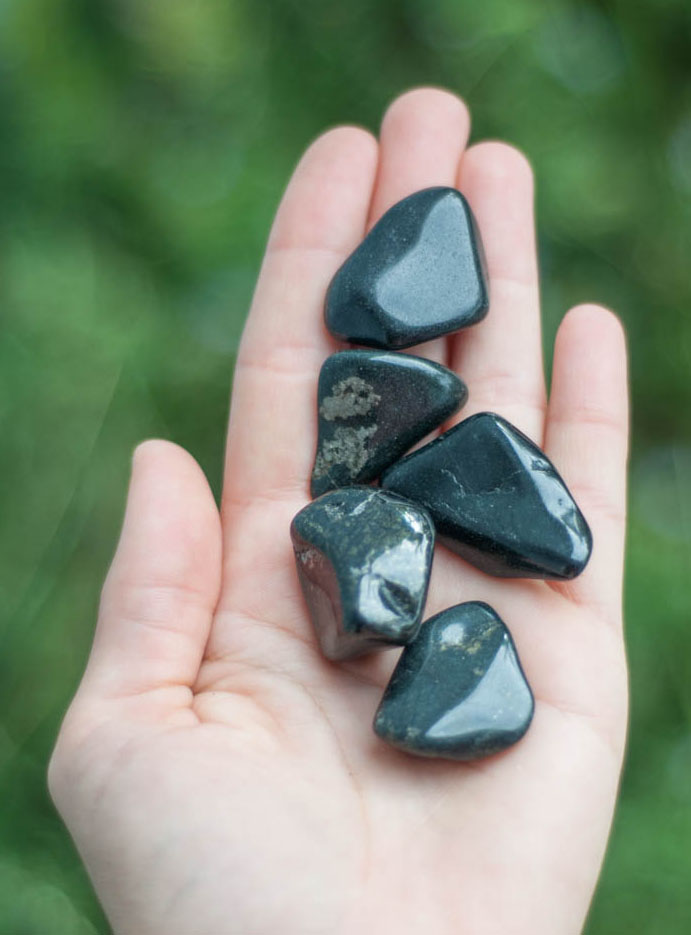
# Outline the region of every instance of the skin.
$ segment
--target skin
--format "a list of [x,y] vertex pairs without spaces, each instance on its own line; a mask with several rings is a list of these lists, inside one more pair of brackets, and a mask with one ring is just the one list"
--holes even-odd
[[[524,156],[503,142],[484,142],[466,148],[470,118],[461,100],[439,89],[416,89],[398,98],[386,112],[378,141],[362,129],[343,127],[327,132],[308,149],[293,175],[275,219],[235,370],[221,515],[199,466],[185,450],[164,441],[147,441],[136,450],[122,538],[106,581],[89,665],[61,729],[49,772],[50,789],[82,855],[115,933],[126,935],[302,935],[382,932],[487,935],[563,935],[581,932],[602,861],[616,797],[625,739],[627,685],[621,609],[627,439],[626,341],[616,316],[597,305],[581,305],[565,315],[556,339],[549,403],[542,367],[531,170]],[[594,531],[594,554],[582,577],[564,584],[489,578],[440,547],[436,554],[426,615],[468,599],[490,602],[510,628],[536,699],[536,716],[526,737],[506,753],[472,764],[417,759],[387,747],[371,733],[371,720],[398,653],[387,652],[337,666],[320,658],[299,590],[288,532],[291,518],[306,502],[316,438],[315,389],[320,364],[337,347],[324,330],[321,313],[325,290],[334,272],[377,218],[398,199],[422,187],[457,184],[476,212],[487,253],[492,293],[490,314],[478,327],[414,350],[455,369],[470,386],[470,399],[461,416],[490,408],[509,419],[543,447],[567,482]]]

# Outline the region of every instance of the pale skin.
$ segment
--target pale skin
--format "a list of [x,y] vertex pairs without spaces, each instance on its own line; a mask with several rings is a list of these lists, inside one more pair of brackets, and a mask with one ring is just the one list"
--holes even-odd
[[[122,536],[104,588],[94,644],[84,677],[65,719],[50,767],[50,787],[117,935],[343,935],[390,932],[405,935],[572,935],[581,932],[603,858],[618,787],[626,731],[627,685],[621,606],[627,443],[626,341],[616,316],[598,305],[581,305],[567,313],[557,334],[549,401],[543,375],[531,170],[524,156],[506,144],[488,141],[467,147],[469,116],[463,102],[445,91],[419,88],[398,98],[385,114],[378,140],[360,128],[344,127],[327,132],[310,147],[296,169],[277,213],[239,352],[234,378],[221,514],[199,466],[187,452],[166,441],[147,441],[136,450]],[[386,747],[371,731],[371,720],[398,652],[385,652],[336,666],[320,657],[298,585],[288,531],[292,516],[305,505],[316,438],[315,390],[320,363],[337,347],[321,322],[324,292],[333,274],[381,213],[405,195],[431,185],[456,185],[469,199],[484,238],[491,283],[491,310],[484,323],[416,350],[455,369],[470,386],[470,400],[458,418],[489,409],[506,417],[542,446],[563,475],[594,531],[593,559],[581,577],[567,584],[489,578],[438,546],[425,615],[466,600],[487,600],[508,624],[536,699],[536,715],[527,736],[508,752],[471,764],[419,759]]]

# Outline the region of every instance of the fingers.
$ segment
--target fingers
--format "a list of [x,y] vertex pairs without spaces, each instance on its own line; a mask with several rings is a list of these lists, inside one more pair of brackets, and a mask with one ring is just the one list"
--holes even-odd
[[316,381],[323,359],[337,347],[325,330],[322,317],[325,292],[333,274],[363,237],[376,169],[377,144],[365,130],[343,127],[326,133],[309,148],[298,165],[279,208],[242,340],[235,371],[224,489],[224,515],[228,515],[234,505],[245,505],[257,492],[266,497],[305,496],[316,442]]
[[[423,88],[403,95],[392,104],[383,121],[378,172],[379,151],[375,140],[363,130],[345,127],[327,133],[309,148],[296,170],[279,209],[239,353],[235,372],[224,494],[224,517],[235,505],[245,505],[258,490],[270,498],[305,494],[315,443],[314,405],[318,370],[325,357],[337,348],[321,323],[324,298],[331,276],[364,236],[368,215],[371,223],[394,202],[416,190],[435,184],[454,184],[469,125],[467,111],[460,100],[446,92]],[[442,342],[434,342],[436,358],[443,358]]]
[[201,469],[188,453],[169,442],[149,441],[140,446],[135,453],[125,518],[119,545],[104,587],[96,635],[82,689],[107,697],[125,697],[165,686],[191,686],[196,679],[219,590],[221,550],[220,523],[214,499]]
[[516,425],[538,443],[542,437],[545,403],[545,393],[541,341],[539,291],[533,209],[533,180],[530,165],[520,152],[505,143],[485,142],[471,147],[462,158],[458,184],[474,211],[483,240],[489,273],[490,311],[482,323],[455,336],[451,344],[451,365],[469,386],[469,402],[461,414],[461,419],[479,411],[495,411]]
[[376,187],[370,211],[369,226],[375,223],[385,211],[402,198],[418,190],[435,185],[455,185],[459,162],[468,138],[470,127],[470,116],[465,104],[456,96],[446,91],[433,88],[418,88],[401,95],[390,105],[383,118],[380,135],[380,156]]
[[620,617],[625,525],[626,485],[626,465],[628,449],[628,399],[625,336],[619,320],[610,312],[596,305],[584,305],[571,310],[562,322],[556,338],[551,394],[545,436],[545,449],[568,485],[592,529],[594,546],[590,562],[581,577],[559,587],[577,601],[603,610],[617,622]]
[[[455,186],[459,163],[469,135],[470,119],[466,106],[458,97],[446,91],[432,88],[418,88],[402,95],[391,104],[384,117],[381,128],[379,169],[369,217],[369,226],[373,225],[394,203],[418,190],[433,186]],[[440,339],[413,349],[413,353],[419,353],[443,363],[447,363],[446,342]]]
[[[224,490],[224,584],[221,608],[240,608],[247,618],[261,617],[261,589],[256,588],[256,548],[248,548],[249,537],[261,546],[263,565],[272,569],[272,586],[283,595],[294,592],[294,573],[287,550],[288,540],[276,534],[279,516],[286,515],[286,523],[305,499],[316,441],[316,390],[318,371],[325,357],[337,348],[323,326],[323,300],[332,275],[363,238],[368,224],[400,198],[430,185],[455,183],[459,160],[468,132],[468,114],[462,102],[446,92],[425,89],[408,93],[393,103],[383,122],[380,148],[369,134],[353,128],[340,128],[321,137],[305,154],[288,187],[276,219],[236,367]],[[209,645],[209,656],[226,653],[234,632],[221,612]],[[445,357],[440,344],[436,356]]]

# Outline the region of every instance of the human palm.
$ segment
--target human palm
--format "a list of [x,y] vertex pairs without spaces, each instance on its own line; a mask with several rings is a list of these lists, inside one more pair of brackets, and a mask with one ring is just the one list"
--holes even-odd
[[[567,314],[557,337],[549,405],[543,381],[530,169],[521,155],[503,143],[482,143],[464,151],[469,121],[462,103],[446,92],[424,89],[399,97],[386,114],[379,142],[355,127],[332,130],[310,147],[294,174],[276,218],[236,365],[221,516],[199,467],[186,452],[166,442],[147,442],[136,451],[124,531],[106,584],[90,664],[64,723],[50,769],[51,787],[117,935],[346,935],[369,932],[558,935],[580,932],[598,874],[616,795],[625,735],[626,675],[620,624],[627,428],[624,340],[617,319],[598,306],[581,306]],[[493,605],[511,630],[536,700],[535,718],[525,738],[505,753],[469,764],[418,759],[385,746],[371,731],[371,720],[397,655],[389,651],[336,666],[320,657],[297,582],[288,531],[291,518],[308,500],[308,481],[316,440],[316,378],[323,359],[335,348],[320,320],[328,280],[378,216],[399,198],[430,185],[458,185],[474,208],[485,243],[491,286],[491,313],[478,327],[419,350],[457,370],[470,387],[470,401],[461,416],[488,409],[505,416],[545,448],[568,483],[594,531],[594,556],[581,578],[565,584],[488,578],[439,546],[435,558],[426,615],[477,598]]]

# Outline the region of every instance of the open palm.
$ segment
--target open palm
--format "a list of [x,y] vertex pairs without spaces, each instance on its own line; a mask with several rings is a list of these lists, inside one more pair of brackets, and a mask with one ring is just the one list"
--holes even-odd
[[[67,715],[51,765],[51,787],[117,935],[286,935],[392,933],[561,935],[581,931],[604,851],[620,772],[626,721],[626,676],[620,627],[627,431],[624,339],[616,317],[596,306],[582,306],[568,313],[557,336],[550,401],[547,405],[542,365],[530,167],[514,148],[490,141],[465,149],[469,120],[462,102],[444,91],[423,89],[399,97],[385,116],[379,142],[361,129],[339,127],[317,140],[299,163],[276,218],[236,366],[221,517],[199,467],[186,452],[167,442],[147,442],[137,450],[122,539],[106,583],[92,655],[80,689]],[[469,385],[470,401],[460,416],[483,410],[498,411],[544,447],[569,485],[594,531],[594,552],[585,574],[566,584],[488,578],[439,546],[435,559],[426,615],[477,598],[493,605],[512,631],[537,705],[527,737],[506,753],[471,764],[416,759],[385,746],[371,731],[371,720],[398,653],[388,652],[334,666],[319,655],[297,582],[288,531],[291,518],[306,502],[316,439],[316,381],[323,359],[336,348],[321,322],[324,292],[333,274],[381,213],[406,194],[431,185],[457,185],[476,213],[486,248],[491,286],[491,313],[479,326],[418,350],[456,370]]]

